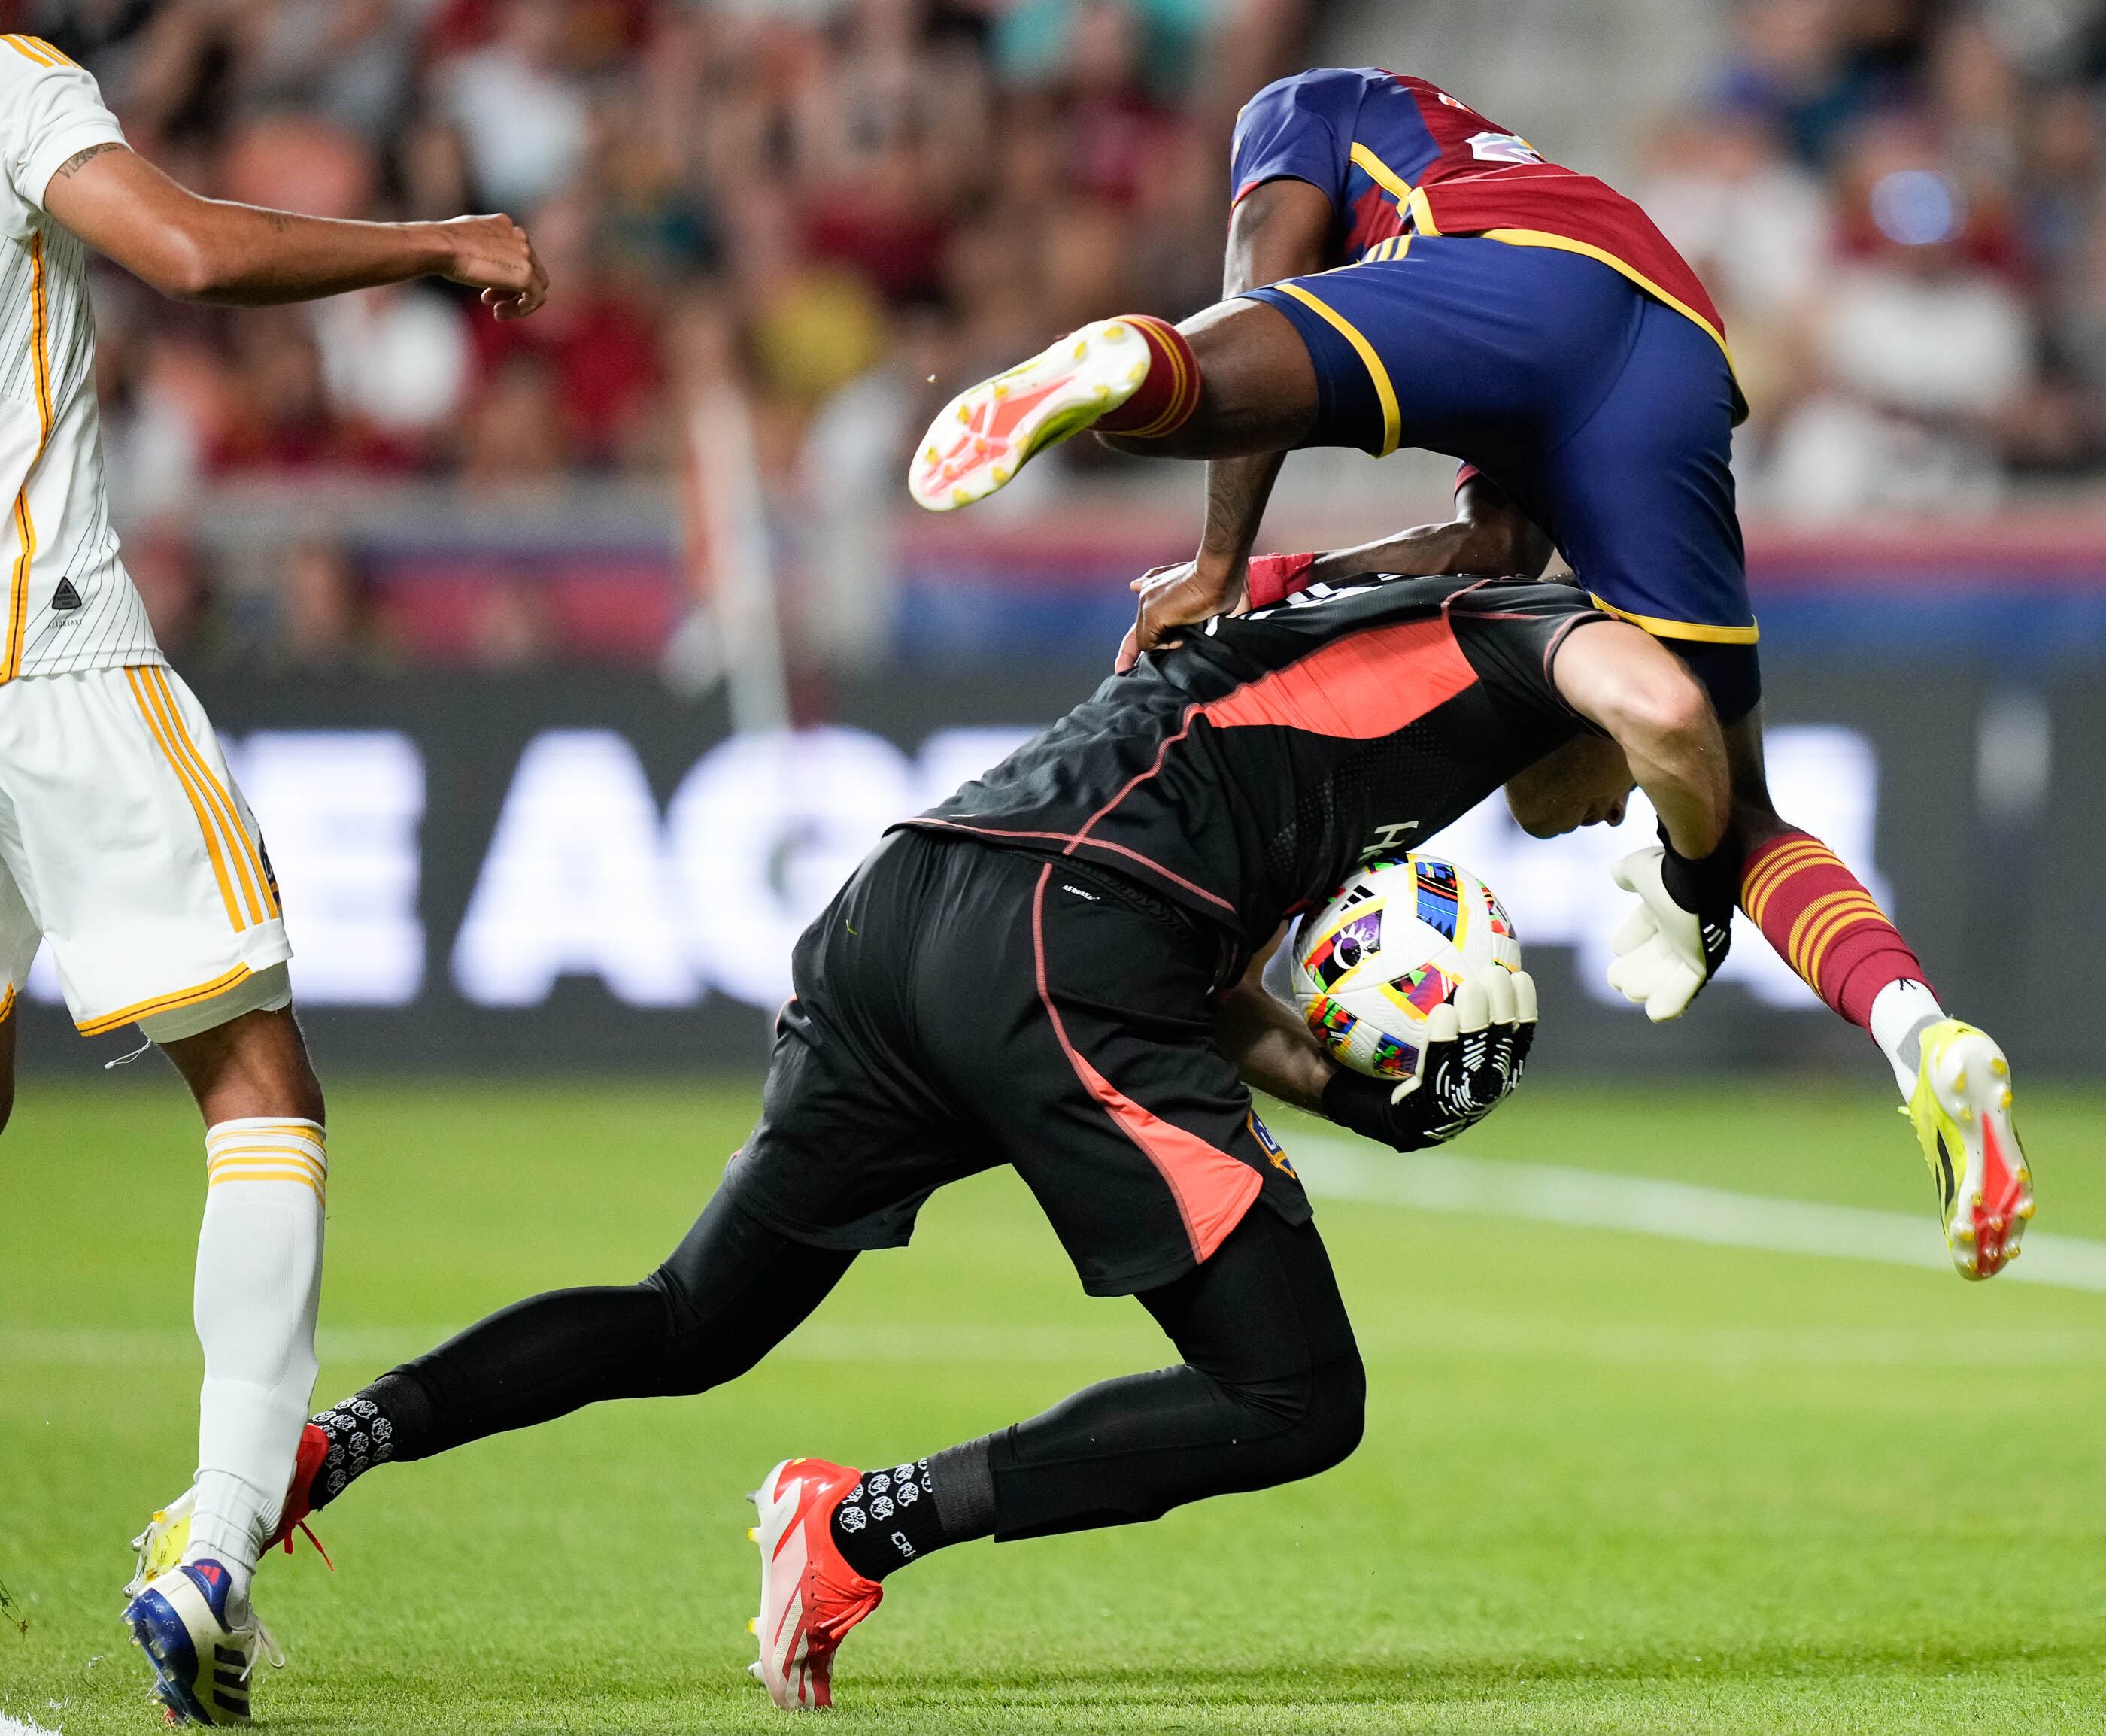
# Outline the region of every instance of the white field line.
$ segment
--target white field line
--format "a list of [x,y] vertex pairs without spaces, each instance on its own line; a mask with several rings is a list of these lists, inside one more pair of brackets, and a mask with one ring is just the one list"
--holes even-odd
[[56,1736],[56,1733],[46,1731],[42,1726],[19,1720],[3,1714],[0,1714],[0,1736]]
[[[1866,1260],[1944,1272],[1950,1265],[1932,1217],[1741,1193],[1656,1178],[1426,1153],[1397,1155],[1320,1135],[1297,1134],[1292,1149],[1304,1182],[1316,1199],[1627,1232],[1764,1251]],[[1955,1361],[2086,1366],[2106,1359],[2106,1339],[2088,1330],[2035,1332],[2014,1343],[2008,1334],[1855,1329],[1571,1326],[1534,1321],[1447,1318],[1373,1326],[1362,1340],[1369,1352],[1524,1358],[1553,1355],[1605,1362],[1815,1363],[1835,1366],[1907,1366]],[[1121,1328],[953,1323],[871,1326],[820,1321],[797,1331],[775,1354],[782,1359],[855,1364],[1059,1363],[1129,1358],[1148,1336]],[[0,1327],[0,1366],[125,1366],[195,1362],[196,1343],[187,1330]],[[2106,1292],[2106,1241],[2028,1233],[2022,1260],[1994,1281]],[[457,1327],[324,1328],[316,1346],[324,1362],[380,1366],[423,1353]]]
[[[1929,1205],[1921,1215],[1736,1192],[1683,1182],[1549,1165],[1485,1160],[1435,1153],[1384,1154],[1338,1139],[1303,1135],[1292,1140],[1293,1160],[1311,1195],[1325,1199],[1632,1232],[1714,1245],[1950,1270],[1950,1260]],[[2040,1284],[2106,1293],[2106,1241],[2028,1231],[2020,1259],[1992,1282]]]
[[[2081,1369],[2106,1366],[2106,1333],[2067,1326],[2014,1334],[2001,1329],[1705,1326],[1677,1322],[1567,1322],[1527,1313],[1490,1317],[1475,1308],[1402,1319],[1369,1317],[1359,1321],[1357,1339],[1368,1357],[1490,1361],[1573,1361],[1607,1366],[1698,1366],[1731,1370],[1758,1366],[1855,1368],[2045,1367]],[[817,1322],[796,1331],[769,1359],[837,1366],[1144,1366],[1164,1360],[1165,1345],[1136,1312],[1122,1320],[1105,1313],[1103,1326],[900,1323],[882,1326]],[[195,1366],[199,1352],[189,1332],[0,1328],[0,1370]],[[347,1375],[371,1372],[423,1352],[452,1335],[446,1326],[320,1334],[321,1360]]]

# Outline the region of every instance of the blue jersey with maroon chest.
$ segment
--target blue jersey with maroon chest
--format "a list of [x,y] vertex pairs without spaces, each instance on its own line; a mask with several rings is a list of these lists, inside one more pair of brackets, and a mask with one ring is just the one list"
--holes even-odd
[[1232,178],[1237,201],[1265,181],[1286,177],[1306,181],[1330,195],[1338,218],[1333,264],[1355,263],[1406,230],[1396,183],[1407,191],[1449,174],[1499,164],[1543,164],[1544,159],[1525,141],[1424,79],[1373,69],[1320,69],[1279,81],[1256,95],[1239,114],[1234,141]]

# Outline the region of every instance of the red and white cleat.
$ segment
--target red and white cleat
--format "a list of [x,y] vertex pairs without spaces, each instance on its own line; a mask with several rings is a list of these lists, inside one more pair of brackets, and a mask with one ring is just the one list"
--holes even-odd
[[263,1545],[264,1554],[281,1545],[286,1554],[293,1554],[292,1535],[295,1529],[303,1532],[333,1572],[333,1563],[306,1521],[313,1510],[310,1497],[316,1479],[325,1466],[330,1448],[329,1437],[311,1421],[305,1425],[297,1446],[295,1468],[276,1527]]
[[776,1704],[786,1711],[817,1710],[831,1706],[831,1680],[835,1653],[847,1632],[873,1612],[883,1598],[882,1586],[850,1568],[831,1540],[831,1518],[836,1505],[860,1482],[861,1472],[823,1460],[796,1458],[773,1468],[753,1497],[760,1510],[760,1522],[748,1534],[760,1550],[760,1611],[751,1627],[759,1641],[759,1657],[749,1672],[765,1684]]
[[952,401],[932,424],[909,468],[909,492],[917,505],[940,513],[971,504],[1003,487],[1029,458],[1089,426],[1125,403],[1146,379],[1151,365],[1149,343],[1131,321],[1114,319],[1082,327],[1012,370],[974,386]]

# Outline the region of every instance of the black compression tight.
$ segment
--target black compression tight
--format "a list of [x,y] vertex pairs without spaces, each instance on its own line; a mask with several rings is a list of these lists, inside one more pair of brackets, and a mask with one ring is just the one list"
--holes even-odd
[[[1290,1227],[1261,1204],[1194,1273],[1140,1297],[1184,1357],[1182,1365],[1092,1386],[989,1440],[998,1536],[1019,1537],[1146,1520],[1184,1502],[1313,1475],[1346,1457],[1360,1439],[1365,1378],[1325,1252],[1314,1226]],[[641,1285],[552,1292],[504,1309],[367,1389],[394,1423],[394,1458],[421,1459],[491,1433],[540,1423],[600,1400],[700,1393],[745,1373],[819,1304],[855,1257],[795,1241],[765,1227],[719,1192],[665,1264]]]
[[492,1433],[532,1426],[602,1400],[697,1394],[746,1373],[813,1311],[845,1273],[855,1254],[795,1243],[758,1222],[719,1189],[667,1261],[637,1285],[545,1292],[494,1313],[422,1357],[381,1378],[392,1389],[385,1408],[396,1423],[395,1459],[424,1458]]
[[1254,1207],[1207,1263],[1181,1280],[1140,1296],[1185,1359],[1183,1365],[1101,1383],[994,1437],[990,1454],[996,1491],[996,1536],[1010,1539],[1149,1520],[1183,1503],[1221,1494],[1266,1487],[1318,1474],[1349,1456],[1361,1439],[1366,1379],[1324,1245],[1313,1223],[1292,1227],[1261,1204]]

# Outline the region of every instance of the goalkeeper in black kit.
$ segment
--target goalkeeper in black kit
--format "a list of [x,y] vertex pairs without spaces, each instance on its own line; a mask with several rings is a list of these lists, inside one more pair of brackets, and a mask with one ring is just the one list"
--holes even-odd
[[1293,1166],[1252,1111],[1252,1086],[1403,1150],[1441,1141],[1487,1115],[1516,1083],[1534,1025],[1534,988],[1520,975],[1441,1011],[1420,1074],[1400,1087],[1339,1070],[1257,977],[1287,919],[1315,906],[1364,859],[1416,847],[1503,784],[1521,823],[1542,835],[1620,818],[1634,782],[1656,806],[1692,940],[1727,924],[1739,859],[1719,847],[1728,811],[1724,744],[1707,698],[1669,651],[1557,584],[1441,577],[1374,581],[1192,626],[939,807],[893,829],[799,941],[757,1127],[680,1246],[642,1284],[545,1294],[501,1311],[314,1420],[286,1509],[288,1525],[381,1461],[418,1459],[605,1399],[701,1393],[747,1371],[814,1309],[862,1251],[905,1245],[923,1201],[945,1183],[1006,1163],[1028,1183],[1091,1294],[1137,1296],[1177,1349],[1177,1366],[1104,1382],[993,1435],[863,1472],[811,1457],[785,1460],[756,1492],[764,1574],[755,1673],[785,1709],[827,1706],[836,1646],[879,1603],[888,1573],[942,1546],[1151,1520],[1177,1504],[1315,1475],[1350,1455],[1360,1438],[1365,1382],[1350,1322]]

